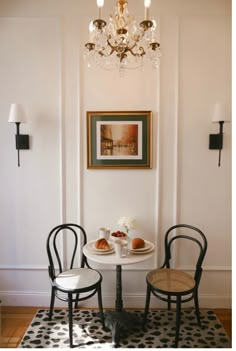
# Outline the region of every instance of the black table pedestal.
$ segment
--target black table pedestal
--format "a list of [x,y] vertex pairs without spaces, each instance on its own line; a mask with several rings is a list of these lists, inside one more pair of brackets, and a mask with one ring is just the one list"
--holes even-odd
[[111,330],[112,334],[112,342],[114,347],[118,346],[121,330],[130,330],[137,327],[137,326],[141,326],[141,322],[139,318],[133,313],[123,310],[122,312],[112,311],[106,311],[104,315],[105,317],[105,326]]
[[122,329],[126,330],[134,328],[140,325],[141,327],[141,322],[139,318],[133,313],[123,310],[122,291],[122,272],[121,265],[116,265],[116,294],[115,311],[105,311],[105,326],[111,330],[112,334],[112,341],[115,348],[118,344],[120,336],[120,333]]

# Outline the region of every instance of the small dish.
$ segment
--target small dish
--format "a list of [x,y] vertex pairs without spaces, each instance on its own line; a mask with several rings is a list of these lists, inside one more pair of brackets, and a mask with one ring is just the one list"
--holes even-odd
[[123,232],[118,231],[116,232],[111,233],[110,238],[111,239],[114,241],[118,239],[125,239],[125,241],[128,237],[128,236],[127,234]]

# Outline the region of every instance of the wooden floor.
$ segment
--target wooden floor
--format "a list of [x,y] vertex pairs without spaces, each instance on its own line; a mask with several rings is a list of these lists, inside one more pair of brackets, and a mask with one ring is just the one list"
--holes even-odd
[[[40,307],[4,307],[3,305],[2,309],[1,324],[1,328],[2,334],[0,348],[17,348],[28,327],[36,312]],[[227,333],[230,338],[232,338],[232,315],[231,310],[227,309],[215,309],[214,311],[221,322]]]

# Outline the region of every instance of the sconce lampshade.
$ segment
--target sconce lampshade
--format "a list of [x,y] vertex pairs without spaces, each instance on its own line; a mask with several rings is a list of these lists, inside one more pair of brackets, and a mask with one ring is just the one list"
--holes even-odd
[[11,123],[26,123],[27,121],[27,117],[24,108],[21,104],[20,104],[15,103],[11,104],[10,112],[8,122]]
[[221,121],[225,122],[229,122],[231,121],[229,112],[226,104],[222,103],[216,103],[214,106],[212,118],[212,122],[215,123],[219,123]]

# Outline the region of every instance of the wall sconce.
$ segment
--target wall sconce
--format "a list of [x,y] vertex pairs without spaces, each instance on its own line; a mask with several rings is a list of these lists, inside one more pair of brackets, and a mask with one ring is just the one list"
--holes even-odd
[[221,103],[216,103],[214,107],[213,115],[212,118],[212,122],[215,123],[219,123],[219,133],[217,134],[210,134],[209,137],[209,149],[214,150],[219,150],[219,153],[218,166],[220,166],[221,158],[221,151],[223,148],[223,124],[226,122],[230,122],[230,120],[226,105]]
[[29,149],[29,135],[26,135],[20,134],[20,123],[26,123],[27,119],[26,114],[22,105],[20,104],[13,103],[11,105],[8,123],[15,123],[16,125],[16,134],[15,138],[16,142],[16,148],[18,152],[18,168],[20,165],[20,161],[19,150],[28,149]]

